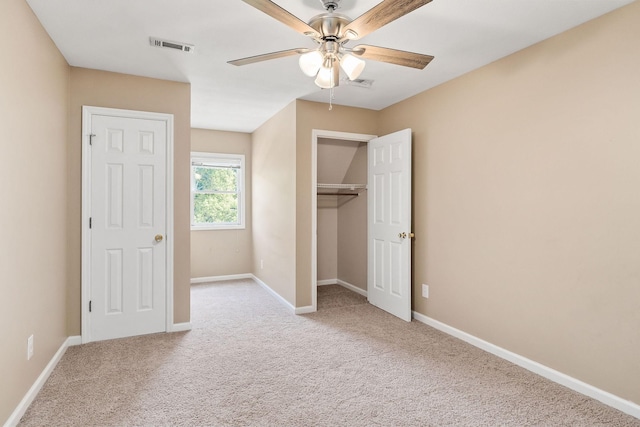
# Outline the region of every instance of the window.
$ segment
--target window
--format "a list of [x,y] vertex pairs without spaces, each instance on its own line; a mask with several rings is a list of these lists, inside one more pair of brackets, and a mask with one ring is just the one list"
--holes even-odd
[[191,228],[195,230],[200,229],[238,229],[245,228],[244,200],[244,155],[191,152]]

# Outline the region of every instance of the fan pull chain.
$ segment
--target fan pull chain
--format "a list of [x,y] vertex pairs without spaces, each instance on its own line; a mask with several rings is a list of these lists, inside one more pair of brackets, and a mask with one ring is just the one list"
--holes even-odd
[[[333,106],[332,107],[332,103],[334,98],[334,90],[335,84],[333,71],[330,78],[330,80],[329,97],[329,111],[331,111]],[[335,66],[335,65],[336,64],[332,65]]]
[[329,111],[333,110],[332,109],[332,102],[334,98],[334,89],[332,86],[329,91],[330,96],[329,97]]

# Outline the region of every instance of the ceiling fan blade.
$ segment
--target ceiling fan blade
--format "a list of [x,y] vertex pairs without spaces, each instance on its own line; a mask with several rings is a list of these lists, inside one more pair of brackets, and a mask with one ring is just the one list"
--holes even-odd
[[269,0],[241,0],[246,3],[263,12],[300,33],[306,35],[313,37],[318,37],[320,36],[317,31],[306,23],[295,16],[275,3]]
[[301,48],[295,48],[297,49],[292,49],[274,52],[248,57],[230,61],[227,62],[233,65],[240,66],[268,60],[301,54],[311,51],[313,49]]
[[356,55],[362,58],[394,64],[419,69],[423,69],[433,60],[433,56],[387,48],[367,45],[358,45],[352,49],[352,54]]
[[384,0],[354,20],[344,28],[344,33],[347,39],[357,40],[391,22],[403,16],[428,3],[433,0]]

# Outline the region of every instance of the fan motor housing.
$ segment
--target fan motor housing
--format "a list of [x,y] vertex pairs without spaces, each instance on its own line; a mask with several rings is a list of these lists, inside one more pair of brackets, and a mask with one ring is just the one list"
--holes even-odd
[[335,13],[324,13],[311,18],[308,24],[320,34],[322,39],[330,38],[341,39],[344,35],[344,28],[352,21],[347,16]]

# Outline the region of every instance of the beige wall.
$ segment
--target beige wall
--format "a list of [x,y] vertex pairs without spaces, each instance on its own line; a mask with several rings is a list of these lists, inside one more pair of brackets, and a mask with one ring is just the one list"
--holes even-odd
[[[296,103],[292,102],[255,131],[252,135],[253,237],[253,273],[288,302],[295,306],[296,282],[296,219],[295,215],[296,199],[296,142],[295,138],[296,120]],[[262,260],[265,268],[260,268]]]
[[188,322],[190,318],[190,218],[189,198],[190,192],[189,175],[190,153],[190,85],[188,84],[72,67],[71,74],[68,155],[68,220],[69,238],[67,243],[69,280],[67,302],[68,335],[79,335],[81,315],[80,298],[81,224],[81,117],[83,105],[123,109],[168,113],[174,115],[174,313],[174,323]]
[[[421,313],[639,404],[640,400],[640,334],[640,163],[640,48],[640,1],[635,3],[382,111],[382,134],[411,126],[414,136],[414,309]],[[430,284],[430,299],[420,297],[419,284]]]
[[335,196],[318,196],[317,223],[317,281],[328,280],[335,281],[338,277],[338,214],[337,201]]
[[[338,250],[338,278],[343,281],[367,291],[368,258],[367,253],[367,228],[368,222],[367,191],[363,191],[356,197],[341,197],[338,212],[337,234],[338,238],[337,246]],[[367,184],[368,155],[367,154],[367,143],[360,143],[346,172],[343,183]]]
[[[640,286],[640,226],[639,159],[640,53],[635,42],[640,39],[640,2],[624,8],[380,112],[364,110],[296,100],[253,133],[253,272],[298,308],[311,304],[311,167],[311,129],[380,134],[412,126],[414,133],[414,307],[417,311],[640,404],[639,376]],[[0,188],[2,236],[0,262],[2,299],[0,315],[6,327],[0,354],[0,421],[5,421],[67,336],[80,334],[80,125],[82,105],[165,112],[175,114],[175,322],[189,322],[190,235],[189,216],[190,88],[185,84],[69,67],[23,0],[0,1],[0,34],[6,40],[20,40],[21,54],[0,58],[0,123],[5,136],[0,143]],[[26,338],[35,336],[35,357],[26,362]],[[431,299],[424,300],[418,291],[421,282],[431,285]]]
[[334,105],[330,111],[327,104],[298,100],[296,104],[296,179],[297,194],[295,219],[296,275],[296,295],[295,307],[302,307],[310,306],[312,302],[311,265],[311,227],[312,197],[316,198],[316,190],[311,188],[312,179],[311,174],[311,147],[312,129],[377,135],[379,113],[378,111]]
[[324,138],[318,138],[317,149],[317,183],[342,183],[359,145],[359,141],[353,141]]
[[[6,53],[0,57],[0,162],[0,236],[0,271],[2,275],[0,282],[0,323],[4,326],[0,343],[0,425],[5,422],[67,337],[65,312],[67,215],[66,162],[67,115],[69,85],[69,67],[24,0],[3,0],[0,4],[0,39],[18,42],[20,52]],[[34,358],[26,360],[27,337],[34,334]]]
[[246,228],[239,230],[201,230],[191,231],[191,278],[200,278],[251,273],[253,272],[252,251],[252,235],[251,231],[252,223],[251,163],[251,135],[246,133],[229,132],[201,129],[191,129],[191,151],[200,152],[235,154],[243,154],[245,158],[245,220]]
[[[359,196],[327,196],[319,195],[317,199],[317,280],[339,279],[362,289],[367,289],[367,191],[362,191]],[[367,143],[319,138],[317,149],[317,178],[319,183],[344,183],[367,184]]]
[[[331,112],[326,104],[297,100],[278,113],[252,134],[252,150],[253,212],[254,274],[297,308],[310,306],[312,301],[311,254],[311,227],[312,197],[316,198],[316,190],[311,188],[311,144],[312,130],[316,129],[376,135],[379,111],[333,105]],[[260,260],[264,260],[264,269],[260,268]]]
[[[318,195],[317,203],[317,280],[331,280],[335,281],[338,277],[338,203],[347,199],[334,196]],[[358,142],[322,138],[318,138],[317,149],[317,183],[341,184],[358,147]]]

